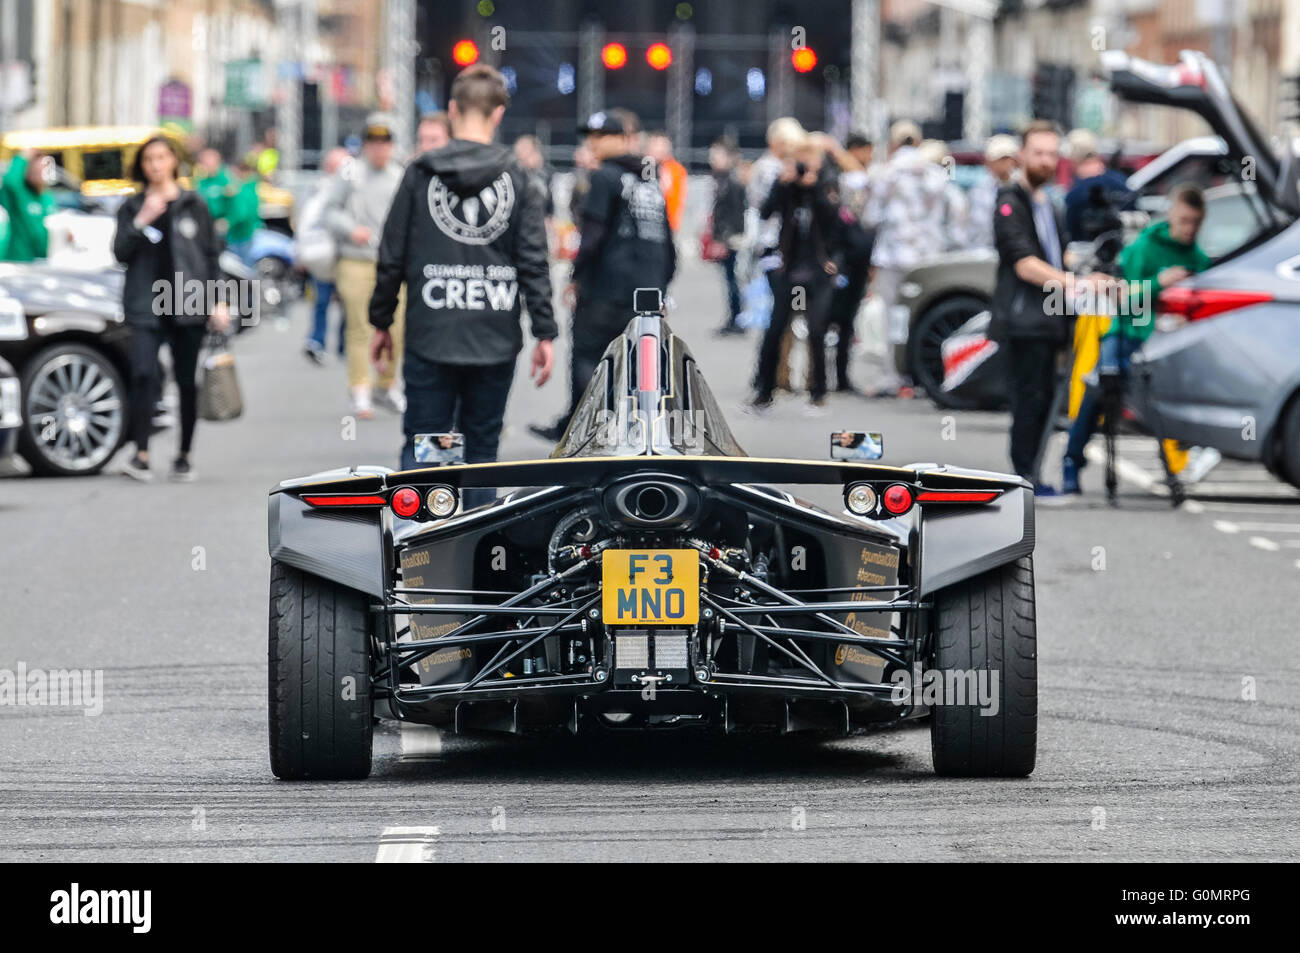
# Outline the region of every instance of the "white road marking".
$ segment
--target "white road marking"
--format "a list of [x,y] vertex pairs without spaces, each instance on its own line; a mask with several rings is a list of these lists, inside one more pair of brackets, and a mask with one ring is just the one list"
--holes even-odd
[[406,723],[400,724],[401,762],[416,762],[438,760],[441,756],[442,748],[441,731],[436,727]]
[[1278,551],[1282,547],[1276,542],[1261,536],[1253,536],[1248,539],[1249,544],[1257,548],[1268,551]]
[[1233,522],[1225,520],[1214,520],[1213,527],[1218,531],[1229,534],[1234,534],[1240,531],[1237,524]]
[[440,832],[439,826],[429,827],[388,827],[382,832],[375,863],[434,863],[436,848],[436,839]]

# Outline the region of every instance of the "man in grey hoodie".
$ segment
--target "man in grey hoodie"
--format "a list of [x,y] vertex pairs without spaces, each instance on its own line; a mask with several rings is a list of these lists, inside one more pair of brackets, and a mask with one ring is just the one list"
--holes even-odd
[[360,420],[373,418],[372,387],[378,387],[380,402],[400,414],[405,408],[404,396],[395,381],[402,353],[405,301],[404,293],[397,302],[392,329],[393,345],[388,361],[379,367],[377,377],[373,382],[369,359],[370,329],[368,318],[369,304],[376,282],[376,267],[381,231],[405,170],[393,157],[392,120],[384,114],[373,113],[367,119],[361,157],[346,164],[332,183],[323,221],[338,243],[337,290],[346,315],[345,337],[349,385],[355,414]]

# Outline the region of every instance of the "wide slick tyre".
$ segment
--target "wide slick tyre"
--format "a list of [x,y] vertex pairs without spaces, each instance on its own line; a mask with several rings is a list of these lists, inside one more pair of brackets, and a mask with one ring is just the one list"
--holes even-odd
[[270,583],[268,671],[270,757],[273,774],[282,779],[359,779],[369,776],[372,760],[373,734],[369,648],[369,613],[367,596],[272,560]]
[[997,702],[995,713],[983,713],[977,704],[936,704],[931,712],[931,744],[934,769],[939,775],[978,777],[1007,776],[1024,777],[1035,768],[1037,724],[1037,672],[1035,602],[1032,557],[1027,556],[939,591],[935,596],[935,645],[931,666],[940,675],[951,672],[975,672],[976,683],[989,685]]

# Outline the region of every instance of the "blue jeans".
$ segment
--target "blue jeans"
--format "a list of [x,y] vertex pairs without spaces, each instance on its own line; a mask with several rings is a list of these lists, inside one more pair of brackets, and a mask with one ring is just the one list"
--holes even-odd
[[[429,361],[408,350],[404,358],[404,375],[407,406],[403,419],[404,442],[401,453],[400,469],[412,469],[418,466],[414,456],[414,436],[420,433],[458,431],[465,436],[465,463],[495,462],[507,402],[515,370],[515,359],[495,365],[452,365]],[[465,509],[490,503],[497,496],[493,488],[474,488],[462,494]]]
[[[333,282],[328,282],[317,279],[311,279],[315,296],[315,304],[312,328],[308,338],[308,346],[317,351],[325,351],[329,307],[335,292],[335,286]],[[342,333],[340,333],[340,344],[342,343]]]
[[[1070,429],[1065,456],[1081,468],[1085,465],[1084,450],[1089,440],[1094,433],[1101,415],[1101,386],[1088,383],[1076,417]],[[1114,335],[1101,338],[1097,369],[1097,374],[1119,374],[1122,379],[1126,379],[1132,355],[1142,346],[1142,341]]]

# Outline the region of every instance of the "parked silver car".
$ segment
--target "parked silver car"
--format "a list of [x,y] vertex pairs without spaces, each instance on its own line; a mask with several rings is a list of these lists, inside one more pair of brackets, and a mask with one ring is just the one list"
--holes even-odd
[[[1300,162],[1293,143],[1273,144],[1234,101],[1216,65],[1201,53],[1184,52],[1176,66],[1156,66],[1114,51],[1101,58],[1111,77],[1111,88],[1124,100],[1192,110],[1205,119],[1221,138],[1234,165],[1249,172],[1234,189],[1220,188],[1221,195],[1235,195],[1243,229],[1235,238],[1241,243],[1205,272],[1163,290],[1157,298],[1156,330],[1134,358],[1131,380],[1132,398],[1142,418],[1162,435],[1190,444],[1212,447],[1229,457],[1261,461],[1274,473],[1300,487],[1300,221]],[[1213,232],[1202,227],[1207,244],[1221,238],[1226,226]]]

